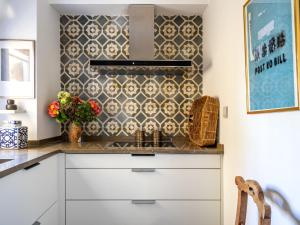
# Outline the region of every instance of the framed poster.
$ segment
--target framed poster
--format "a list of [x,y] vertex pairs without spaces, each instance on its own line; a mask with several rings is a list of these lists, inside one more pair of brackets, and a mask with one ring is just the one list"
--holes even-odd
[[10,98],[34,98],[35,90],[35,42],[27,40],[0,40],[0,97]]
[[300,53],[299,49],[300,45],[299,26],[299,0],[248,0],[244,6],[244,24],[245,46],[246,73],[247,93],[247,113],[253,113],[272,112],[276,111],[299,110],[299,71]]

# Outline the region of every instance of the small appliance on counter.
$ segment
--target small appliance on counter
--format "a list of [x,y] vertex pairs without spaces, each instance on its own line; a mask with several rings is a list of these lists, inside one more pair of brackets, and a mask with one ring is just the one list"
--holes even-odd
[[128,147],[136,147],[140,148],[140,147],[144,148],[151,147],[159,147],[172,148],[176,146],[172,143],[172,138],[168,137],[163,137],[160,129],[156,129],[152,131],[152,134],[147,137],[145,135],[145,131],[141,128],[142,129],[137,129],[135,133],[135,140],[119,141],[115,141],[108,146],[113,147],[121,148]]
[[26,126],[22,126],[22,122],[17,120],[11,120],[9,121],[4,121],[2,125],[0,127],[0,149],[20,149],[27,148],[28,146],[28,129]]

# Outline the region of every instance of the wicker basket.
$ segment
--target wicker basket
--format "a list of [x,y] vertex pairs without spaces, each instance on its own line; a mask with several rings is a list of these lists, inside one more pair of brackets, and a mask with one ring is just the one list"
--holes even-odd
[[205,146],[214,145],[216,141],[216,137],[218,121],[219,111],[219,103],[218,99],[211,97],[207,96],[203,96],[203,97],[194,101],[190,111],[189,124],[189,128],[188,128],[190,140],[197,145],[201,146]]

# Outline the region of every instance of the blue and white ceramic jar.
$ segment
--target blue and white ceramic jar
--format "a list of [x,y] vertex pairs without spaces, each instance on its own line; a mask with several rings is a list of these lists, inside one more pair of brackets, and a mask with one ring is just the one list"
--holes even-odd
[[21,122],[19,121],[10,121],[1,126],[0,129],[0,148],[3,149],[20,149],[27,148],[28,146],[28,128],[24,126],[21,126]]

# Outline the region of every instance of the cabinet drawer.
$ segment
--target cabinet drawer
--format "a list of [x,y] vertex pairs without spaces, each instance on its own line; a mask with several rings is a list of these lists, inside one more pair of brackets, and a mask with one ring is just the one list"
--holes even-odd
[[0,197],[1,201],[0,208],[0,224],[11,225],[30,225],[46,211],[51,205],[57,201],[57,194],[58,190],[57,185],[58,163],[58,156],[52,156],[51,158],[41,161],[39,165],[28,170],[22,170],[7,176],[0,179]]
[[220,199],[220,169],[162,169],[140,170],[132,171],[132,169],[66,169],[66,193],[67,199],[131,199],[191,199],[214,200]]
[[105,225],[160,225],[164,224],[175,225],[220,225],[220,201],[157,201],[153,204],[134,204],[130,201],[68,201],[66,205],[66,225],[94,225],[98,224]]
[[133,156],[130,154],[66,154],[66,168],[220,168],[221,164],[220,162],[221,160],[220,155],[208,155],[186,154],[158,154],[147,156]]

